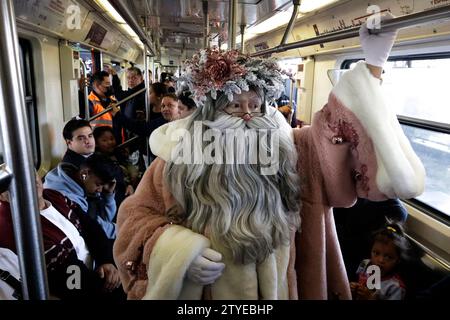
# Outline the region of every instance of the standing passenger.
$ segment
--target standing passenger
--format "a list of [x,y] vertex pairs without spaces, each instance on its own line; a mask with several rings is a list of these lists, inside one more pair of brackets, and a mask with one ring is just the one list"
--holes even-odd
[[178,102],[179,104],[178,97],[173,93],[169,93],[165,95],[164,94],[161,104],[161,111],[164,118],[167,122],[175,121],[175,120],[179,119],[180,115],[180,113],[178,107]]
[[[329,298],[350,299],[351,293],[337,238],[331,207],[336,206],[349,206],[356,201],[358,195],[374,200],[398,197],[411,198],[423,192],[425,174],[422,164],[405,137],[393,113],[382,98],[381,73],[396,36],[395,30],[372,35],[363,24],[360,39],[367,60],[344,74],[329,96],[328,103],[316,114],[311,127],[292,129],[279,112],[266,104],[278,98],[283,86],[280,70],[274,61],[246,56],[235,50],[222,52],[217,49],[205,49],[186,62],[186,73],[177,80],[189,86],[202,110],[191,117],[167,124],[154,131],[150,138],[151,149],[158,157],[145,173],[135,193],[122,203],[118,216],[118,236],[114,246],[115,260],[129,298],[162,299],[325,299]],[[179,132],[180,141],[174,140],[174,132]]]
[[[90,117],[92,117],[103,111],[110,106],[112,102],[115,102],[115,98],[114,98],[110,80],[109,75],[106,71],[101,71],[94,74],[92,78],[92,90],[88,97],[89,101],[89,107]],[[92,127],[107,126],[113,127],[112,117],[111,113],[108,112],[90,122]]]
[[194,112],[196,111],[197,107],[197,106],[194,100],[190,97],[191,93],[188,91],[184,91],[178,95],[178,108],[180,115],[180,119],[185,118],[189,116]]
[[[114,117],[114,123],[124,127],[131,132],[141,137],[143,142],[139,150],[140,155],[145,156],[146,154],[148,137],[155,129],[168,122],[162,114],[162,100],[165,94],[167,94],[167,88],[161,83],[154,83],[150,85],[148,98],[150,103],[151,110],[150,111],[150,120],[149,122],[144,119],[133,119],[128,117],[121,112],[121,108],[113,105],[112,113]],[[143,162],[150,163],[154,158],[153,154],[150,154],[146,161],[142,160],[141,163]],[[142,173],[147,166],[148,165],[142,166]]]
[[[112,76],[112,86],[115,98],[120,101],[126,98],[136,92],[145,88],[145,85],[141,70],[136,67],[129,67],[126,72],[128,85],[128,90],[124,91],[122,88],[121,84],[116,72],[113,68],[110,69],[110,73]],[[121,105],[121,109],[128,118],[137,119],[137,112],[145,112],[145,91],[140,94],[132,98],[125,103]]]

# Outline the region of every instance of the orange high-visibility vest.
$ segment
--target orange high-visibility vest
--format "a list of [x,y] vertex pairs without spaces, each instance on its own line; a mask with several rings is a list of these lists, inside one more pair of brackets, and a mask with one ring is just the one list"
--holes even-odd
[[[112,127],[113,125],[113,120],[111,112],[108,112],[97,118],[91,121],[90,122],[90,123],[93,128],[103,126],[108,126]],[[94,92],[92,90],[88,97],[89,100],[92,104],[93,108],[93,112],[90,116],[92,117],[106,109],[102,106],[101,101]]]

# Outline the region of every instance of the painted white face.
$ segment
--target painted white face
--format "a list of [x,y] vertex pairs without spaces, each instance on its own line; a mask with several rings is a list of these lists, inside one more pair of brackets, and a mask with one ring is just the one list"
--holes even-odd
[[244,119],[245,121],[249,121],[252,117],[258,116],[262,116],[261,106],[263,101],[259,95],[255,92],[251,90],[247,92],[243,92],[238,95],[234,95],[233,101],[232,101],[224,108],[224,112],[233,116],[240,117]]

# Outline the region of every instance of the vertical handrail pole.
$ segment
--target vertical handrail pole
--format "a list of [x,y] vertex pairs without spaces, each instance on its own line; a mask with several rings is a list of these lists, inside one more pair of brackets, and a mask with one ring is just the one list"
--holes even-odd
[[[293,78],[289,78],[290,80],[290,87],[289,104],[291,107],[292,113],[291,111],[291,116],[289,120],[289,124],[293,123],[292,122],[292,116],[296,117],[294,106],[294,102],[293,104],[294,98],[294,93],[295,87],[294,80]],[[295,103],[296,105],[296,100]]]
[[236,45],[236,33],[237,15],[238,1],[236,0],[229,0],[229,14],[228,35],[228,50],[230,50],[235,49]]
[[[149,78],[148,73],[148,58],[149,58],[147,54],[147,46],[144,46],[144,52],[143,50],[144,56],[144,67],[146,71],[145,74],[145,82],[147,90],[145,92],[145,103],[146,117],[147,123],[149,123],[151,119],[150,113],[151,113],[149,100],[148,96],[150,88]],[[148,138],[147,136],[146,143],[147,157],[147,161],[146,165],[147,167],[150,163],[150,155],[151,155],[150,151],[150,147],[148,141],[149,136]]]
[[6,163],[10,166],[14,176],[9,189],[16,246],[18,255],[22,281],[23,297],[27,300],[42,300],[48,298],[48,289],[41,228],[37,199],[35,174],[31,150],[31,144],[25,106],[23,81],[19,56],[19,48],[13,3],[13,0],[2,0],[0,4],[0,52],[0,115],[0,123],[2,127],[2,141],[4,149]]
[[245,24],[241,24],[240,26],[241,40],[241,45],[240,52],[243,53],[244,53],[244,35],[246,26]]
[[85,115],[84,119],[87,120],[89,120],[90,115],[89,108],[89,97],[88,99],[89,93],[88,83],[87,74],[87,68],[84,62],[80,58],[80,60],[83,70],[85,80],[84,81],[84,97],[85,111]]
[[209,48],[209,42],[208,40],[210,31],[209,24],[208,4],[208,0],[204,0],[202,1],[203,15],[203,48]]
[[[151,58],[152,63],[151,61],[152,67],[151,65],[152,69],[152,82],[154,82],[155,81],[156,83],[156,77],[155,70],[156,72],[155,64],[155,60],[153,56]],[[149,88],[149,86],[150,84],[145,85]]]

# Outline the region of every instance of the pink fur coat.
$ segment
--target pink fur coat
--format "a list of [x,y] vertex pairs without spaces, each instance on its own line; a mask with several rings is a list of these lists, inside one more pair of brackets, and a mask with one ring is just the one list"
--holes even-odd
[[[259,271],[233,269],[236,275],[249,272],[255,272],[256,284],[247,290],[254,290],[258,285],[267,291],[266,298],[275,299],[350,299],[351,295],[337,237],[331,208],[350,206],[356,201],[357,196],[375,200],[390,198],[411,198],[423,192],[425,172],[422,165],[403,133],[394,114],[383,100],[379,80],[372,76],[364,63],[360,61],[354,69],[346,73],[330,94],[327,105],[315,115],[312,126],[293,130],[293,137],[298,153],[298,171],[301,179],[302,221],[301,227],[289,249],[277,255],[269,269]],[[182,289],[188,286],[184,278],[185,271],[194,256],[184,247],[182,263],[178,264],[171,260],[181,255],[172,248],[165,249],[166,243],[176,239],[178,233],[167,233],[176,223],[180,208],[163,182],[163,169],[172,146],[163,138],[173,128],[182,124],[180,120],[160,128],[150,139],[152,150],[159,158],[155,160],[145,174],[134,195],[126,199],[120,207],[117,224],[118,234],[114,249],[114,255],[128,299],[155,298],[169,299],[186,298],[223,298],[207,288],[195,288],[186,293]],[[208,239],[200,235],[186,235],[186,230],[182,230],[185,241],[180,246],[189,245],[197,250],[210,245]],[[250,298],[260,298],[242,290],[236,294],[223,286],[224,297],[229,299]],[[281,114],[277,112],[282,127],[286,126]],[[172,263],[177,266],[177,270],[169,270]],[[158,240],[165,233],[164,244]],[[267,275],[263,282],[262,273]]]

